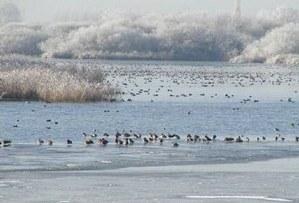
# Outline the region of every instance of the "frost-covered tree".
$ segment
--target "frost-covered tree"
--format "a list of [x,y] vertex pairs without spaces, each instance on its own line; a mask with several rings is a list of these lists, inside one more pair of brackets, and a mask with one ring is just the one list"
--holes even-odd
[[21,21],[21,14],[19,9],[16,5],[11,2],[7,1],[2,1],[0,0],[0,25],[12,22],[17,22]]

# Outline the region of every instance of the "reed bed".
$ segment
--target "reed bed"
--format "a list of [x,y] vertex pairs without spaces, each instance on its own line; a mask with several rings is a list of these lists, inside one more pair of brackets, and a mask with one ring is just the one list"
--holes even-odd
[[104,82],[104,76],[101,70],[84,68],[73,67],[47,68],[36,67],[32,68],[0,69],[0,100],[12,100],[16,101],[23,100],[37,101],[54,102],[88,102],[111,101],[116,101],[118,96],[119,91]]

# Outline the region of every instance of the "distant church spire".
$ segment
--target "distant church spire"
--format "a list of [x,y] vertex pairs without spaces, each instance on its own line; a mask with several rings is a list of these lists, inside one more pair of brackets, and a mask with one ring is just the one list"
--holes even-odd
[[235,0],[235,7],[233,15],[234,20],[237,20],[241,18],[241,0]]

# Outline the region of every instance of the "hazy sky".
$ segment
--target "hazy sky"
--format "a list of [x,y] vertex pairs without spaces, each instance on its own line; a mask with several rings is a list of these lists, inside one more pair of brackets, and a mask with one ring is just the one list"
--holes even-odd
[[[34,21],[41,21],[45,20],[48,21],[54,18],[55,16],[67,13],[68,11],[73,13],[79,12],[86,13],[87,11],[95,13],[104,10],[113,10],[143,12],[161,12],[166,13],[170,12],[193,11],[197,11],[197,10],[215,13],[226,12],[231,12],[234,6],[234,0],[12,0],[22,9],[23,15],[27,20]],[[258,10],[275,8],[281,6],[295,8],[299,9],[299,0],[242,0],[242,12],[251,15],[255,14]]]

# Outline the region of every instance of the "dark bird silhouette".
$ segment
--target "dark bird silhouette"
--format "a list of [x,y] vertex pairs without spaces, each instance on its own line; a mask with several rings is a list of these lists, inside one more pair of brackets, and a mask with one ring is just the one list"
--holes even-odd
[[72,140],[68,139],[67,142],[68,145],[72,145],[73,144]]
[[44,139],[43,141],[40,137],[38,140],[38,144],[41,145],[45,144],[44,143]]
[[144,140],[144,144],[148,144],[149,142],[149,140],[145,137],[142,139]]
[[53,145],[53,140],[48,140],[48,145],[51,146]]
[[227,137],[223,140],[226,142],[233,142],[234,140],[234,138],[228,137]]
[[104,139],[106,138],[102,138],[100,139],[99,140],[99,144],[101,144],[105,146],[109,143],[108,140]]
[[90,139],[86,140],[85,139],[85,144],[88,145],[94,144],[94,141]]
[[208,142],[212,141],[212,139],[208,136],[206,135],[205,137]]
[[237,143],[243,143],[243,138],[242,140],[241,136],[238,136],[238,138],[236,140]]
[[130,137],[129,142],[132,146],[134,143],[135,143],[133,139],[131,138]]

